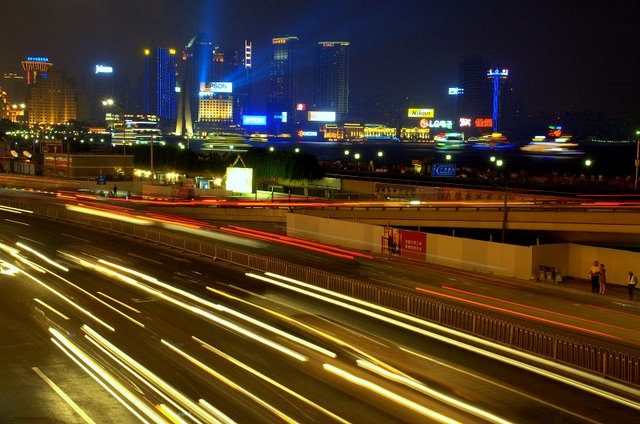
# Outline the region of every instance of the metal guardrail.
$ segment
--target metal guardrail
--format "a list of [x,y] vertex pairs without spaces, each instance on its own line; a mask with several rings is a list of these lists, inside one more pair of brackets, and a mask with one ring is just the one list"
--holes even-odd
[[61,220],[138,238],[202,256],[225,261],[262,272],[273,272],[365,301],[390,308],[519,349],[611,378],[635,385],[640,385],[640,359],[628,353],[617,351],[566,337],[544,332],[426,297],[398,289],[384,287],[279,259],[255,254],[242,250],[220,245],[214,242],[176,234],[166,230],[98,217],[32,202],[0,199],[0,203],[9,206],[32,210],[34,214],[57,220]]

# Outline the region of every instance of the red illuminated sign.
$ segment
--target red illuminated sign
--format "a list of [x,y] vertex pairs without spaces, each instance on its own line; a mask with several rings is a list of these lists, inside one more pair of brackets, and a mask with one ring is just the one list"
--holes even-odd
[[296,110],[299,111],[305,111],[306,109],[306,104],[302,103],[298,103],[297,105],[296,103]]
[[410,258],[423,260],[426,259],[426,252],[427,240],[426,233],[406,230],[400,230],[400,246],[401,256]]
[[493,126],[493,120],[490,118],[476,118],[474,122],[476,128],[492,128]]

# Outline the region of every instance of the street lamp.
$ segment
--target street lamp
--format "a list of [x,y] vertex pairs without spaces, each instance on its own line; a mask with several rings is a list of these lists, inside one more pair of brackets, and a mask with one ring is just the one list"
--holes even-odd
[[450,154],[447,154],[445,157],[446,160],[449,161],[453,158],[452,157]]
[[635,164],[636,171],[635,173],[634,190],[638,190],[638,176],[640,164],[640,130],[637,130],[636,132],[637,146]]
[[586,167],[590,167],[592,164],[592,160],[590,159],[586,159],[584,163],[584,164]]
[[377,154],[378,157],[381,158],[383,157],[384,153],[382,151],[378,151]]

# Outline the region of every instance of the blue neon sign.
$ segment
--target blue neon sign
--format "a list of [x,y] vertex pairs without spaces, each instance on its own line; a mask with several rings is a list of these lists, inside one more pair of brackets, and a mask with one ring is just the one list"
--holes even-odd
[[245,125],[262,126],[266,126],[267,124],[267,119],[266,115],[243,115],[242,118],[242,124]]
[[47,57],[33,56],[29,56],[28,58],[27,56],[27,61],[44,62],[49,62],[49,58]]

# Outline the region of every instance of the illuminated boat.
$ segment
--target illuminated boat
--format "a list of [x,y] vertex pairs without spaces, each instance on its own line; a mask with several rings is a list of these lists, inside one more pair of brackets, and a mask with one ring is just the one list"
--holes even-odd
[[573,155],[580,155],[585,153],[579,149],[579,145],[571,141],[571,136],[566,135],[561,137],[535,136],[530,143],[520,148],[524,152],[534,155],[558,156]]
[[502,149],[512,147],[513,145],[503,133],[495,132],[490,134],[486,134],[480,137],[476,138],[472,137],[467,140],[473,148],[482,149]]
[[461,133],[440,133],[434,136],[435,148],[439,150],[447,150],[460,149],[464,148],[465,144],[464,135]]

